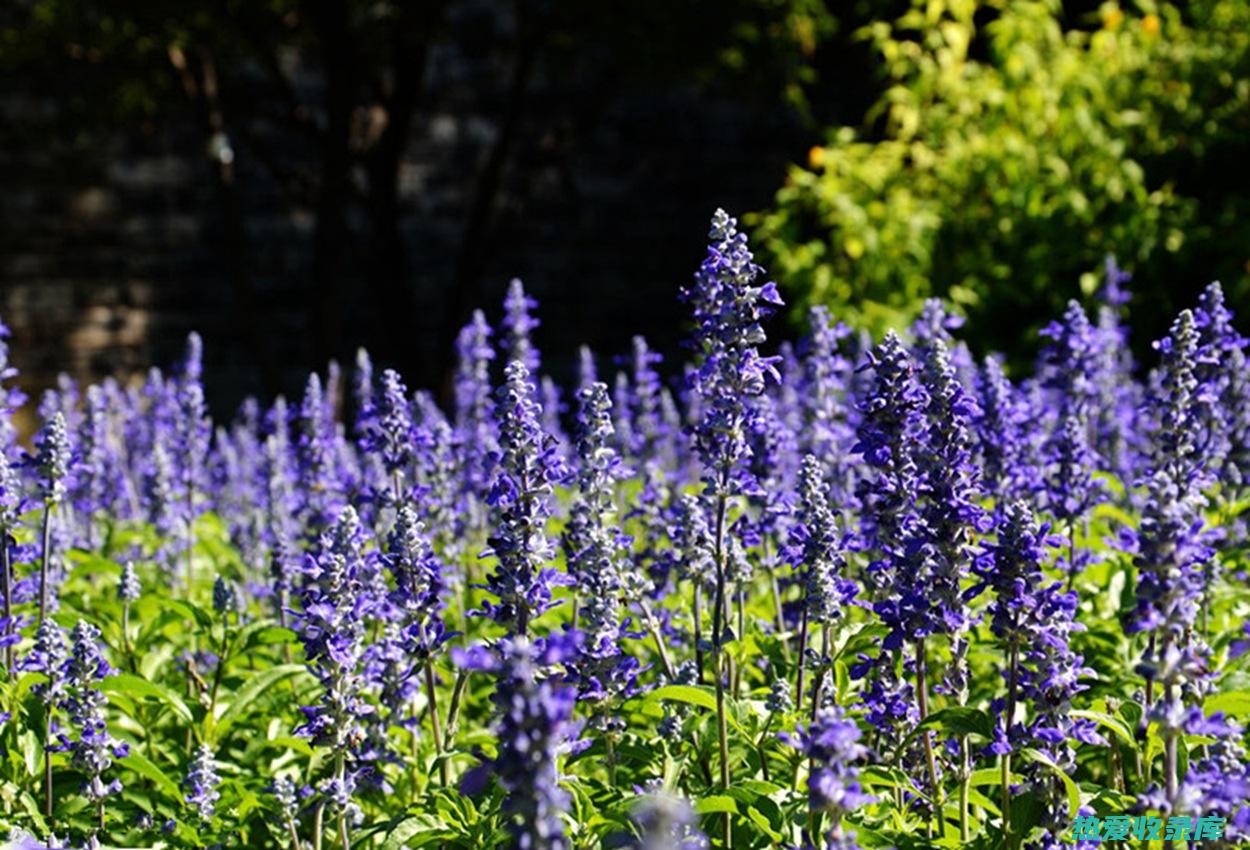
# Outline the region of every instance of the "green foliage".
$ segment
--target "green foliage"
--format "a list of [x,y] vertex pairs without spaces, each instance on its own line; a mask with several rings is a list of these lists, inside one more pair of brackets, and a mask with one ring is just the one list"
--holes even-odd
[[1096,286],[1095,272],[1108,252],[1136,272],[1135,287],[1153,315],[1171,315],[1175,291],[1200,285],[1185,268],[1199,257],[1239,295],[1246,293],[1246,256],[1236,248],[1250,235],[1243,215],[1250,192],[1230,165],[1245,154],[1250,105],[1250,6],[1228,0],[1210,0],[1183,7],[1146,3],[1137,11],[1106,3],[1093,20],[1067,18],[1056,0],[1025,2],[919,2],[894,23],[876,22],[860,31],[879,55],[888,86],[862,129],[836,127],[805,165],[793,167],[773,209],[755,217],[770,267],[800,311],[811,303],[829,302],[857,321],[877,329],[910,319],[926,296],[939,295],[990,321],[972,322],[986,347],[1022,352],[1022,332],[1059,311],[1066,299]]

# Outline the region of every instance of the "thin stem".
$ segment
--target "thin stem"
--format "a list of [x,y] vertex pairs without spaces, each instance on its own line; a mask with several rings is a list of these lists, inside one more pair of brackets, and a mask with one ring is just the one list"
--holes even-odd
[[[3,613],[5,620],[2,636],[7,637],[11,626],[12,610],[11,583],[11,571],[8,529],[0,529],[0,582],[2,582],[3,598]],[[10,673],[14,665],[14,654],[12,645],[6,645],[4,651],[4,660],[6,673]]]
[[[739,641],[743,640],[745,635],[745,594],[742,584],[739,582],[736,593],[737,609],[737,626],[738,630],[737,637]],[[741,689],[742,665],[734,665],[733,694],[735,700],[740,698]]]
[[[1009,653],[1008,691],[1004,717],[1005,733],[1010,741],[1010,733],[1015,715],[1019,670],[1019,648],[1013,637]],[[1004,834],[1008,837],[1008,848],[1013,847],[1015,841],[1011,828],[1011,800],[1010,785],[1011,755],[1010,751],[1002,756],[1002,800],[1001,804]],[[1011,634],[1015,634],[1014,622]]]
[[45,802],[44,811],[45,818],[51,821],[53,810],[53,783],[52,752],[50,748],[53,720],[53,707],[49,703],[46,713],[44,735],[44,798]]
[[314,813],[313,830],[313,850],[322,850],[322,843],[324,826],[323,825],[325,804],[323,800],[317,806]]
[[432,733],[436,756],[439,766],[440,782],[445,788],[449,783],[447,761],[442,758],[443,752],[443,740],[442,731],[437,703],[437,695],[432,660],[428,660],[425,666],[424,674],[427,699],[429,703]]
[[812,703],[810,715],[813,722],[819,710],[825,676],[824,658],[829,654],[829,628],[822,623],[820,627],[821,635],[821,663],[816,671],[812,691]]
[[1068,575],[1066,591],[1071,592],[1073,588],[1077,571],[1076,550],[1076,541],[1075,518],[1069,518],[1068,523],[1069,552]]
[[609,784],[615,787],[616,783],[617,769],[617,761],[614,741],[612,733],[605,736],[605,741],[607,760],[607,766],[609,778]]
[[961,773],[959,791],[959,816],[961,841],[967,843],[970,839],[969,812],[969,796],[971,777],[969,751],[967,737],[963,736],[960,740]]
[[806,651],[809,625],[809,615],[806,597],[803,601],[803,607],[801,617],[799,637],[795,701],[796,710],[801,714],[803,704]]
[[448,712],[446,728],[446,740],[450,743],[454,738],[456,731],[463,692],[466,685],[469,674],[468,670],[462,670],[458,674],[454,684]]
[[[343,850],[350,850],[350,842],[347,822],[346,811],[340,810],[337,817],[339,837]],[[341,786],[345,776],[345,754],[340,751],[336,756],[336,777]]]
[[289,835],[291,839],[291,850],[301,850],[301,844],[295,824],[291,817],[288,814],[285,819]]
[[[722,791],[727,792],[729,787],[729,758],[725,704],[725,682],[722,670],[723,617],[725,609],[725,536],[728,503],[722,490],[717,501],[715,550],[716,584],[713,611],[713,672],[715,680],[717,713],[717,722],[720,762],[720,784]],[[727,811],[724,816],[724,836],[726,848],[732,848],[732,825],[730,815]]]
[[[941,825],[943,821],[941,790],[938,783],[936,762],[930,730],[926,729],[923,734],[923,740],[936,820],[938,825],[938,836],[942,835]],[[927,674],[924,639],[920,638],[916,643],[917,698],[920,723],[928,717]]]
[[669,681],[673,681],[674,675],[663,637],[657,621],[645,600],[640,600],[639,605],[648,629],[654,640],[665,676]]
[[46,618],[49,601],[49,576],[50,568],[52,520],[55,512],[55,505],[50,502],[45,505],[42,533],[42,552],[40,574],[40,602],[38,620],[38,624],[42,625]]
[[697,681],[701,684],[703,680],[704,668],[701,616],[701,582],[697,577],[693,582],[694,586],[693,593],[693,620]]

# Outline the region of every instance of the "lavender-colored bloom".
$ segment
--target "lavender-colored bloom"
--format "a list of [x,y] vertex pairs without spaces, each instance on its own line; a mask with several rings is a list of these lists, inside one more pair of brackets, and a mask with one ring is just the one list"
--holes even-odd
[[589,346],[582,344],[578,349],[578,377],[577,390],[588,388],[591,384],[598,382],[598,371],[594,352]]
[[445,588],[444,567],[432,549],[424,526],[411,506],[403,503],[397,512],[395,522],[388,536],[383,561],[394,578],[395,589],[390,595],[391,602],[410,620],[425,624],[440,609]]
[[237,590],[232,582],[219,574],[215,580],[213,589],[212,600],[214,611],[226,618],[231,614],[239,614],[240,606]]
[[299,491],[303,497],[303,510],[311,533],[318,534],[332,522],[341,506],[335,460],[336,450],[332,420],[327,415],[327,407],[319,376],[314,373],[309,376],[299,414],[299,437],[297,446]]
[[[386,472],[393,477],[399,477],[406,471],[412,460],[413,428],[408,399],[408,391],[397,372],[388,368],[382,374],[380,395],[377,405],[376,443],[374,448],[380,453]],[[397,498],[403,494],[396,493]]]
[[217,773],[212,750],[207,744],[201,744],[192,762],[184,783],[187,792],[184,799],[187,804],[194,807],[201,820],[211,820],[215,813],[215,805],[221,796],[219,789],[220,779]]
[[703,360],[690,378],[689,388],[700,399],[701,417],[695,429],[695,445],[704,466],[708,494],[721,498],[757,491],[758,486],[744,463],[750,453],[748,438],[752,415],[750,400],[764,393],[767,378],[780,379],[775,366],[777,358],[761,356],[757,347],[767,340],[761,322],[783,303],[774,283],[755,284],[764,271],[755,263],[745,235],[737,231],[737,221],[718,209],[712,217],[707,256],[696,275],[694,285],[683,291],[683,297],[692,305],[696,325],[695,341]]
[[185,380],[178,390],[178,415],[175,439],[177,466],[181,474],[183,495],[187,500],[187,522],[194,521],[196,496],[205,491],[204,473],[212,431],[212,424],[208,416],[202,387],[198,380]]
[[36,443],[35,465],[37,470],[39,494],[44,504],[51,507],[61,504],[67,496],[71,450],[65,415],[57,410],[39,433]]
[[810,622],[828,626],[834,625],[843,617],[858,592],[858,585],[843,576],[845,562],[842,552],[842,537],[825,491],[825,478],[822,464],[814,455],[808,455],[803,458],[800,474],[800,497],[798,521],[791,533],[791,561],[796,569],[803,569],[804,601]]
[[7,450],[16,443],[17,434],[11,420],[11,414],[21,407],[26,401],[25,395],[16,387],[11,384],[19,373],[10,361],[8,340],[11,335],[10,329],[0,320],[0,448]]
[[[963,584],[972,556],[970,550],[972,535],[982,529],[984,517],[979,504],[979,473],[972,461],[972,424],[980,411],[959,382],[944,342],[936,339],[926,353],[922,382],[928,397],[926,439],[918,452],[917,467],[922,479],[923,577],[932,609],[931,628],[950,636],[952,657],[943,686],[961,704],[966,701],[968,685],[966,633],[971,625],[965,603]],[[898,570],[896,579],[906,571]]]
[[142,594],[142,587],[134,566],[133,562],[128,561],[124,564],[117,590],[117,598],[125,604],[130,604],[138,600]]
[[1023,443],[1023,433],[1029,426],[1026,407],[1022,402],[1019,391],[1004,374],[1001,358],[987,355],[978,376],[977,387],[980,413],[975,422],[982,479],[986,490],[996,496],[996,502],[1000,506],[1013,496],[1019,496],[1031,488],[1032,470],[1027,468],[1027,457]]
[[539,353],[532,343],[531,334],[541,323],[531,314],[537,307],[537,301],[525,293],[523,284],[519,278],[513,278],[510,282],[504,302],[504,316],[501,323],[502,333],[502,352],[504,362],[520,361],[531,374],[537,374],[540,364]]
[[480,646],[456,656],[462,666],[493,672],[499,679],[493,700],[498,712],[496,727],[498,754],[489,768],[507,794],[502,808],[511,840],[508,846],[514,850],[566,850],[570,845],[564,835],[561,813],[568,805],[568,795],[559,786],[556,760],[559,750],[568,747],[577,730],[571,719],[576,697],[573,689],[562,685],[544,672],[554,665],[570,661],[577,649],[568,641],[551,639],[534,643],[522,636],[501,640],[492,651]]
[[128,754],[128,746],[114,739],[108,731],[105,713],[107,699],[99,689],[98,683],[113,672],[101,651],[98,628],[81,620],[72,630],[70,654],[64,666],[66,695],[62,704],[68,716],[68,728],[74,735],[61,734],[61,745],[71,753],[73,766],[84,776],[82,793],[91,803],[98,803],[122,790],[120,780],[104,781],[104,775],[112,765],[114,758],[121,758]]
[[457,362],[454,384],[455,406],[454,423],[460,447],[466,490],[475,500],[489,488],[489,459],[496,446],[497,433],[492,414],[490,367],[495,353],[490,341],[492,331],[480,309],[474,312],[472,319],[459,333],[456,344]]
[[489,547],[482,555],[494,555],[498,562],[484,586],[499,602],[486,602],[482,612],[508,627],[510,633],[525,635],[531,619],[551,607],[551,585],[562,579],[555,569],[545,566],[552,560],[553,548],[543,529],[550,512],[553,485],[565,477],[552,440],[540,426],[541,409],[535,399],[527,368],[519,361],[512,361],[506,369],[507,381],[498,394],[499,447],[496,479],[487,500],[496,510],[495,533],[488,539]]
[[579,408],[577,420],[578,494],[571,512],[566,543],[569,553],[569,567],[577,582],[582,627],[587,639],[575,665],[581,697],[604,703],[610,699],[629,697],[636,689],[637,660],[623,654],[618,644],[621,636],[621,606],[623,598],[640,598],[645,591],[644,581],[626,562],[623,537],[616,528],[613,487],[625,475],[613,447],[614,437],[606,384],[596,383],[579,392]]
[[630,814],[638,834],[620,846],[634,850],[706,850],[711,846],[707,838],[698,827],[698,820],[689,803],[684,799],[665,792],[652,792],[641,798]]
[[920,477],[915,455],[917,446],[923,442],[925,426],[923,411],[929,402],[928,395],[916,379],[914,364],[898,336],[889,331],[880,344],[868,354],[867,368],[874,370],[873,384],[861,402],[858,440],[851,450],[862,455],[871,472],[861,481],[861,536],[874,554],[864,579],[873,597],[879,597],[892,581],[896,565],[908,556],[908,548],[917,537],[916,501],[919,493]]
[[294,821],[298,818],[300,810],[300,795],[295,783],[290,777],[281,776],[274,779],[271,792],[275,800],[278,804],[285,818]]
[[[1042,568],[1048,549],[1062,542],[1044,525],[1039,525],[1025,501],[1009,503],[998,522],[998,540],[977,559],[975,572],[992,594],[990,606],[992,632],[1003,642],[1008,663],[1003,673],[1008,685],[1007,713],[1014,714],[1015,705],[1030,705],[1033,718],[1024,724],[1001,728],[991,750],[1001,755],[1026,745],[1040,751],[1067,773],[1075,768],[1074,742],[1103,743],[1090,721],[1072,718],[1072,699],[1088,687],[1080,681],[1095,674],[1070,647],[1071,634],[1084,629],[1075,619],[1078,595],[1047,579]],[[1064,784],[1050,770],[1030,763],[1024,768],[1028,785],[1045,801],[1043,823],[1055,836],[1067,827]]]
[[854,465],[847,460],[850,447],[854,444],[857,413],[851,391],[854,374],[853,365],[843,350],[843,342],[851,333],[844,324],[834,322],[826,307],[819,305],[811,308],[808,318],[810,331],[800,348],[802,376],[788,383],[798,383],[802,428],[798,431],[801,449],[823,459],[836,500],[844,504],[853,505],[855,484]]
[[1082,517],[1092,504],[1098,492],[1092,475],[1102,465],[1093,448],[1093,433],[1098,395],[1094,380],[1098,366],[1099,338],[1079,302],[1070,301],[1061,321],[1053,322],[1040,332],[1053,340],[1043,353],[1042,372],[1045,386],[1054,396],[1054,406],[1057,411],[1046,452],[1047,469],[1044,484],[1048,507],[1056,519],[1074,521]]
[[55,707],[63,701],[66,691],[66,682],[63,671],[68,652],[64,630],[49,617],[39,624],[36,633],[34,645],[26,656],[18,662],[17,669],[23,672],[35,672],[42,673],[47,677],[47,681],[34,686],[33,691],[47,707]]
[[328,746],[338,755],[349,754],[363,739],[362,719],[371,712],[371,707],[363,700],[361,668],[363,659],[365,626],[363,615],[370,602],[368,595],[370,570],[363,547],[363,533],[356,511],[349,506],[341,510],[331,526],[322,536],[315,554],[311,555],[304,566],[306,584],[301,594],[304,603],[296,621],[311,671],[324,690],[319,704],[304,707],[305,722],[296,732],[312,739],[314,743]]
[[[820,710],[809,726],[800,726],[795,734],[783,733],[778,737],[801,752],[813,763],[808,780],[809,807],[812,811],[830,814],[826,832],[820,837],[818,846],[850,850],[856,846],[853,835],[842,822],[843,816],[876,799],[864,792],[859,780],[856,764],[866,758],[867,750],[860,742],[861,732],[857,725],[838,710]],[[816,842],[817,836],[809,836],[809,840]]]
[[120,489],[119,485],[122,474],[110,434],[109,398],[101,386],[90,386],[86,392],[86,409],[79,441],[81,456],[77,467],[74,502],[77,509],[88,517],[97,512],[116,513],[114,506]]

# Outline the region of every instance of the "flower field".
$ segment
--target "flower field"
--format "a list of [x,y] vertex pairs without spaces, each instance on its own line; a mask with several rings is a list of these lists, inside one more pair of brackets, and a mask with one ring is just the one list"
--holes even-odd
[[514,280],[497,323],[479,310],[459,335],[453,401],[444,407],[367,358],[309,376],[302,398],[248,402],[228,423],[209,419],[201,381],[201,340],[192,335],[183,362],[134,384],[61,385],[38,399],[39,430],[24,448],[9,414],[23,404],[0,330],[0,502],[3,608],[0,624],[0,831],[18,848],[648,848],[869,848],[1234,847],[1250,840],[1250,767],[1245,750],[1250,691],[1245,501],[1250,483],[1250,382],[1244,348],[1217,283],[1177,318],[1147,364],[1132,361],[1125,333],[1129,279],[1111,260],[1096,300],[1074,303],[1045,330],[1034,370],[1009,373],[994,355],[977,360],[959,340],[959,320],[932,301],[911,329],[870,340],[814,307],[805,339],[779,345],[781,294],[757,265],[733,218],[716,212],[705,261],[679,295],[690,309],[690,363],[663,363],[640,336],[623,356],[582,350],[577,387],[559,387],[543,372],[539,307]]

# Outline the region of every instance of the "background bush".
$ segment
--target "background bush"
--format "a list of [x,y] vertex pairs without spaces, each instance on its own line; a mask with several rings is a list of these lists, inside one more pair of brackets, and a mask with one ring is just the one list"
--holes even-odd
[[797,311],[821,301],[876,329],[913,317],[925,296],[945,296],[975,316],[992,316],[994,321],[974,322],[976,343],[1020,355],[1034,343],[1024,334],[1080,290],[1088,294],[1097,284],[1096,270],[1109,252],[1134,271],[1140,342],[1160,336],[1164,320],[1210,279],[1220,277],[1238,301],[1247,293],[1247,173],[1250,85],[1247,81],[1250,6],[1225,0],[1179,5],[1145,3],[1130,9],[1111,4],[1083,13],[1054,1],[986,2],[920,2],[892,23],[878,20],[859,31],[879,54],[887,87],[861,127],[830,127],[825,144],[811,148],[807,162],[792,169],[772,208],[756,219],[771,271],[790,288]]

